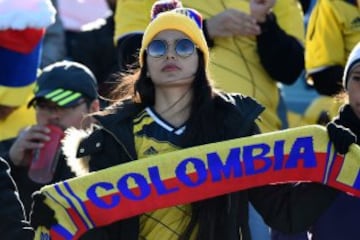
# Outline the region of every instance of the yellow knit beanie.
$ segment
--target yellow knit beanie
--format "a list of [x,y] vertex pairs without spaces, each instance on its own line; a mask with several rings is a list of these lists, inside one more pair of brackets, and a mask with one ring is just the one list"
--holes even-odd
[[144,51],[146,51],[147,46],[158,33],[164,30],[177,30],[182,32],[188,36],[202,52],[204,56],[205,67],[208,65],[209,57],[209,50],[204,36],[202,30],[202,17],[200,13],[193,9],[187,8],[177,8],[170,11],[160,13],[150,22],[145,31],[143,36],[141,50],[140,48],[139,58],[140,66],[143,66],[144,62]]

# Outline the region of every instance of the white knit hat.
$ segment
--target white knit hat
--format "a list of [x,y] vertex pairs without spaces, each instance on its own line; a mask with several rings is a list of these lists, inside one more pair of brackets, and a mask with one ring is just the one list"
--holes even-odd
[[354,48],[352,50],[348,58],[347,62],[345,66],[343,77],[343,84],[345,89],[347,89],[347,86],[349,78],[349,74],[352,69],[356,64],[360,63],[360,42],[358,42]]

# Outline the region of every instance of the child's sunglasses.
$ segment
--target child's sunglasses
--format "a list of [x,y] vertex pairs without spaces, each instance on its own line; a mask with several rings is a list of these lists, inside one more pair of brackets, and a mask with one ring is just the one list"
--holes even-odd
[[[168,51],[169,45],[166,40],[162,40],[157,39],[150,42],[147,48],[147,54],[152,57],[157,58],[164,56]],[[186,39],[180,39],[176,40],[175,45],[175,51],[178,56],[185,58],[191,56],[194,52],[196,47],[194,43],[190,40],[185,38]]]

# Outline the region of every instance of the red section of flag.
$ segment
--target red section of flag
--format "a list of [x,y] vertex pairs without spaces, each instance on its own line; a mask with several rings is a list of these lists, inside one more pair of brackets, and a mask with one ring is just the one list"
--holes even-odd
[[45,33],[45,29],[44,28],[40,29],[28,28],[30,29],[20,30],[14,30],[10,29],[8,30],[0,31],[0,47],[1,47],[12,50],[17,52],[26,54],[31,52],[38,44],[41,40]]

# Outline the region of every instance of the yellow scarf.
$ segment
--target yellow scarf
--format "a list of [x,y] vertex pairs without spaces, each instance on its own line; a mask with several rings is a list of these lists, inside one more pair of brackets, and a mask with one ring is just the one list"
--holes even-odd
[[184,204],[232,192],[273,183],[311,181],[325,184],[360,197],[360,187],[357,182],[360,168],[360,147],[353,144],[346,156],[337,155],[328,139],[326,129],[321,126],[314,125],[275,132],[199,146],[155,156],[140,160],[127,163],[55,184],[43,187],[41,191],[46,197],[45,203],[55,210],[59,224],[52,227],[50,231],[42,227],[38,228],[35,239],[48,239],[50,234],[52,240],[63,239],[76,239],[83,233],[93,228],[106,225],[116,221],[143,213],[175,205]]

